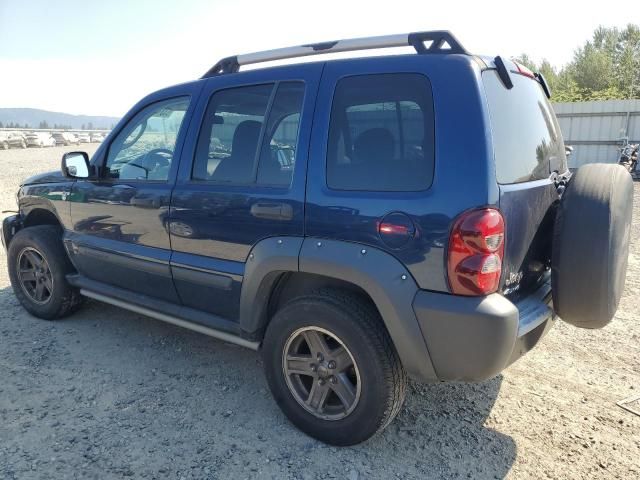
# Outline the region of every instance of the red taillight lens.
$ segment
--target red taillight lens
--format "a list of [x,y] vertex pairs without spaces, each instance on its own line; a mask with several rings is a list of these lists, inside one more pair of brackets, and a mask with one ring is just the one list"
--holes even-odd
[[504,219],[498,210],[490,208],[486,208],[465,212],[455,221],[449,240],[447,271],[450,291],[455,294],[466,295],[484,295],[495,292],[498,288],[502,269],[502,262],[504,251]]

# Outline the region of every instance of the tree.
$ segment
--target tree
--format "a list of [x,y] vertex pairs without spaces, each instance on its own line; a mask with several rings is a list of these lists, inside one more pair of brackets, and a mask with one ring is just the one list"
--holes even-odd
[[544,75],[553,93],[553,101],[574,101],[640,98],[640,25],[629,24],[625,29],[598,27],[594,32],[591,39],[575,51],[572,61],[558,71],[544,58],[538,65],[526,54],[519,55],[516,60],[529,68]]
[[3,124],[0,120],[0,128],[4,128]]
[[49,127],[48,123],[45,121],[41,121],[38,128],[41,129],[48,129]]

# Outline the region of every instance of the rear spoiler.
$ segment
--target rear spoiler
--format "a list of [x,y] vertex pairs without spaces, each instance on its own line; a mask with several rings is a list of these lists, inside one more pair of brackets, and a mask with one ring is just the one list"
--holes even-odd
[[[547,98],[551,99],[551,90],[543,75],[538,72],[533,72],[522,64],[509,60],[505,61],[501,56],[497,56],[492,60],[495,66],[498,74],[505,88],[509,89],[513,88],[513,82],[511,78],[511,73],[526,76],[540,83]],[[514,67],[508,68],[506,62],[508,62]]]

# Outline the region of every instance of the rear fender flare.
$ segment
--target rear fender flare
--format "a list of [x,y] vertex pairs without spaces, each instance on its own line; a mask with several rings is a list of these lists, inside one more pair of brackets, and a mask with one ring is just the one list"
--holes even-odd
[[267,322],[267,318],[270,298],[277,281],[283,273],[299,271],[298,260],[300,251],[303,241],[303,237],[273,237],[262,240],[255,245],[250,252],[246,262],[241,291],[239,315],[241,330],[252,336],[256,335]]
[[280,275],[285,272],[303,272],[339,279],[357,285],[370,296],[379,311],[404,367],[413,378],[422,381],[438,381],[426,344],[412,306],[418,287],[408,270],[392,255],[376,248],[349,242],[307,237],[277,237],[261,241],[253,248],[247,261],[241,294],[240,317],[241,329],[251,335],[259,331],[266,321],[271,293]]

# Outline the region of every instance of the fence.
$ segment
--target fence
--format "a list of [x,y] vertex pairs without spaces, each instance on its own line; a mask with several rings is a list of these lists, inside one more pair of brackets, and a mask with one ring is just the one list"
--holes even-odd
[[569,160],[569,167],[576,168],[586,163],[600,162],[615,163],[618,159],[618,149],[626,141],[633,143],[640,143],[640,100],[609,100],[607,101],[597,101],[573,103],[557,103],[553,105],[561,127],[565,143],[574,147],[574,151]]

